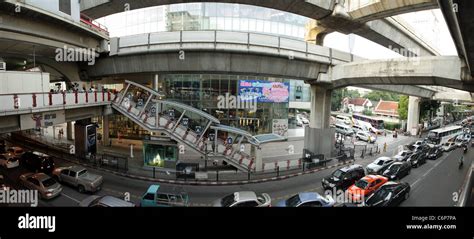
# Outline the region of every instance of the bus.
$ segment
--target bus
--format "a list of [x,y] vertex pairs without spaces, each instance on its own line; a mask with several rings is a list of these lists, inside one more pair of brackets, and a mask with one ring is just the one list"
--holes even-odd
[[451,126],[442,128],[439,129],[431,130],[428,135],[428,140],[433,143],[436,144],[443,144],[447,142],[451,139],[463,133],[463,127],[461,126]]
[[355,114],[352,116],[354,120],[356,120],[360,122],[365,122],[366,124],[364,125],[369,126],[370,123],[370,125],[369,130],[377,134],[382,133],[382,132],[384,129],[384,121],[380,119],[377,119],[373,117]]

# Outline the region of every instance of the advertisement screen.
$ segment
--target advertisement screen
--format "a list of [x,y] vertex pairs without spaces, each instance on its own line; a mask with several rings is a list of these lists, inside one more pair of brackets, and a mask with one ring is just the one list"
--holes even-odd
[[285,82],[274,82],[258,80],[239,80],[239,97],[241,101],[251,101],[255,100],[260,103],[289,103],[289,83]]
[[97,153],[97,149],[96,130],[96,126],[94,125],[88,125],[86,128],[86,153],[93,153],[93,154]]

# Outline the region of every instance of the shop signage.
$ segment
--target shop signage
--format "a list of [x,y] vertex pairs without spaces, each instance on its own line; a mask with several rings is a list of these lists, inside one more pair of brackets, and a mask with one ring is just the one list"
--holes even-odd
[[240,80],[238,89],[239,93],[239,98],[243,101],[251,101],[255,100],[259,103],[289,103],[289,90],[290,86],[288,82],[276,82],[257,80]]

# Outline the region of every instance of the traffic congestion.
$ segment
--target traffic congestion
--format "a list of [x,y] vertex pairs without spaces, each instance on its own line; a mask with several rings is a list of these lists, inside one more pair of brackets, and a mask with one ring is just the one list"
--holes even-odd
[[[357,162],[337,169],[328,175],[321,178],[319,183],[321,187],[317,190],[297,192],[282,199],[275,200],[270,193],[258,192],[250,190],[230,192],[200,205],[226,207],[313,207],[356,206],[360,207],[385,206],[398,206],[410,197],[411,184],[403,180],[418,168],[426,167],[427,161],[444,160],[446,155],[461,149],[465,155],[474,144],[471,139],[474,133],[471,129],[472,123],[469,118],[456,125],[430,130],[425,137],[416,139],[408,144],[400,145],[396,154],[389,156],[378,156],[373,160],[363,164]],[[78,165],[65,164],[61,159],[30,149],[28,150],[7,141],[0,148],[0,163],[2,167],[0,176],[3,190],[20,189],[37,190],[42,201],[47,202],[55,198],[64,196],[64,189],[73,190],[84,196],[79,200],[74,200],[73,206],[90,207],[154,207],[193,206],[193,193],[173,190],[167,191],[168,187],[157,184],[152,184],[136,196],[134,202],[117,193],[113,195],[102,190],[108,183],[100,172]],[[369,144],[374,141],[361,137],[363,134],[375,140],[377,135],[359,124],[355,124],[351,129],[353,133],[342,137],[344,140],[353,138]],[[459,164],[460,169],[463,162],[461,157]]]

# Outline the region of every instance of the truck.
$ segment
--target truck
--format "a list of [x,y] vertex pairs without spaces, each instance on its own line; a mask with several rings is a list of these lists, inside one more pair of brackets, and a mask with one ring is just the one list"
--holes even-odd
[[185,193],[169,193],[160,191],[160,185],[151,185],[146,192],[142,197],[140,203],[140,207],[185,207],[189,206],[189,196]]
[[95,192],[100,190],[102,186],[103,182],[103,178],[102,176],[91,173],[85,168],[81,166],[71,166],[67,167],[63,167],[57,168],[52,172],[53,176],[57,181],[61,183],[65,183],[77,188],[80,193],[91,192]]

